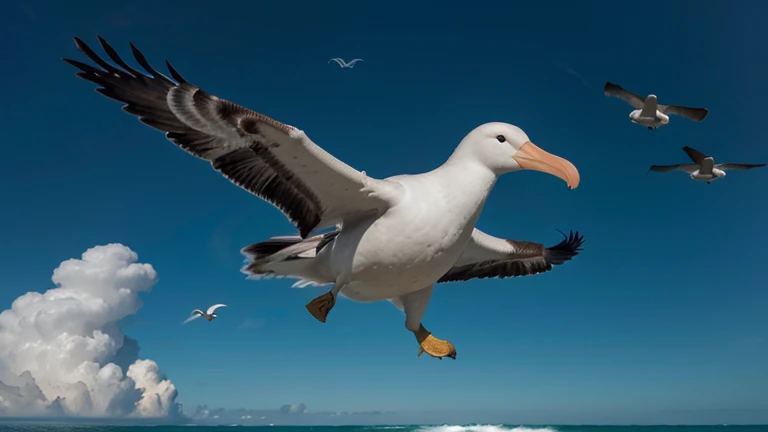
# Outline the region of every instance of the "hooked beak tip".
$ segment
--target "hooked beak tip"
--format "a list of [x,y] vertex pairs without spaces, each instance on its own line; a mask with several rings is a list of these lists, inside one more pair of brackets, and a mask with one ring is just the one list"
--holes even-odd
[[565,181],[569,189],[576,189],[580,182],[580,174],[574,165],[567,160],[549,153],[541,149],[528,140],[519,150],[518,154],[513,157],[518,163],[522,169],[529,170],[535,170],[553,175]]

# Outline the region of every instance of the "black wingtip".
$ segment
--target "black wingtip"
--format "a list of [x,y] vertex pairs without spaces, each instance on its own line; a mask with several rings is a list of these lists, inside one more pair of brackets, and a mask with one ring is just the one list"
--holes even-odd
[[556,231],[560,232],[565,238],[558,244],[547,249],[547,261],[554,265],[559,265],[570,260],[580,252],[583,251],[584,236],[580,235],[578,231],[569,231],[568,235],[559,230]]
[[77,48],[82,52],[86,54],[89,50],[90,52],[90,47],[81,39],[79,37],[75,36],[73,39]]
[[175,80],[181,84],[185,83],[189,84],[188,83],[176,70],[170,63],[167,59],[166,61],[166,65],[171,75]]

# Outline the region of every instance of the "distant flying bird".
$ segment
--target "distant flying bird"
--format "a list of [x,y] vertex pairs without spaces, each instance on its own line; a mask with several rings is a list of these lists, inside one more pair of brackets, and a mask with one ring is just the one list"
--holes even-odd
[[355,64],[359,61],[365,61],[361,59],[355,59],[351,61],[348,63],[344,62],[344,60],[340,58],[334,58],[328,61],[329,64],[331,61],[335,61],[342,68],[353,68]]
[[206,312],[202,312],[202,311],[198,309],[194,310],[189,318],[181,324],[185,324],[191,321],[200,317],[206,318],[209,322],[218,317],[215,313],[216,310],[221,307],[227,307],[223,304],[217,304],[208,308]]
[[651,93],[646,99],[624,89],[620,86],[607,81],[604,88],[604,94],[607,96],[620,98],[628,103],[636,109],[631,112],[629,116],[632,122],[647,127],[650,131],[669,123],[669,114],[679,115],[697,122],[704,120],[708,113],[708,110],[703,108],[694,108],[672,105],[666,105],[658,104],[657,97]]
[[725,170],[748,170],[754,168],[766,166],[766,164],[747,164],[725,163],[715,165],[712,157],[705,155],[699,151],[687,146],[682,148],[694,163],[690,164],[669,165],[665,166],[656,165],[652,165],[648,172],[668,172],[674,170],[678,170],[686,172],[690,174],[691,179],[701,181],[706,181],[708,185],[713,181],[727,176]]
[[[421,323],[436,284],[484,278],[516,277],[546,273],[576,257],[582,249],[583,236],[572,232],[555,246],[494,237],[475,228],[489,194],[501,175],[524,170],[538,171],[561,178],[572,190],[579,186],[580,176],[574,164],[533,144],[525,132],[512,124],[497,122],[482,124],[468,133],[442,165],[423,173],[373,178],[338,159],[313,142],[304,131],[208,93],[185,80],[174,68],[167,64],[174,81],[153,69],[133,45],[134,58],[147,71],[147,75],[128,66],[108,43],[100,38],[102,46],[115,65],[108,64],[76,37],[76,45],[95,65],[64,59],[79,70],[77,76],[97,84],[99,93],[123,103],[125,112],[138,116],[142,122],[163,132],[172,143],[203,160],[239,186],[280,209],[296,227],[299,235],[275,238],[245,247],[242,251],[249,261],[242,270],[249,278],[286,277],[335,286],[306,305],[308,312],[322,323],[341,295],[358,302],[390,301],[405,313],[405,327],[414,334],[421,352],[437,357],[457,358],[455,347],[448,341],[436,338]],[[467,288],[464,300],[471,301],[473,288]],[[402,137],[418,144],[418,137]],[[121,133],[109,127],[107,133]]]

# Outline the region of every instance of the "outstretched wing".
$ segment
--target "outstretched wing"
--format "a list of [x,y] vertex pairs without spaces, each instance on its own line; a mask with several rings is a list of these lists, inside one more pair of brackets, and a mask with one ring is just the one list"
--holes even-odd
[[748,164],[726,163],[715,165],[716,168],[723,170],[747,170],[755,168],[762,167],[766,166],[768,164]]
[[362,59],[353,59],[353,60],[347,63],[348,67],[352,68],[356,63],[360,61],[365,61]]
[[705,119],[708,114],[708,110],[703,108],[694,108],[672,105],[666,105],[658,104],[658,110],[666,114],[673,114],[681,116],[689,119],[693,121],[699,122]]
[[303,238],[316,229],[326,228],[362,212],[383,212],[389,204],[378,195],[370,195],[387,187],[391,182],[370,178],[337,159],[312,142],[303,131],[207,93],[183,79],[167,61],[167,66],[175,82],[153,69],[141,53],[131,44],[134,57],[150,76],[133,69],[123,61],[109,44],[99,36],[99,41],[108,55],[120,68],[108,64],[79,39],[75,38],[76,46],[99,67],[68,59],[63,60],[81,70],[77,76],[100,85],[97,92],[126,104],[123,110],[138,117],[144,123],[163,132],[169,140],[186,151],[211,163],[213,167],[234,183],[276,206],[297,226]]
[[626,101],[627,102],[636,109],[642,109],[645,101],[645,98],[639,96],[633,93],[626,90],[620,86],[614,84],[610,82],[606,82],[604,89],[604,95],[611,97],[616,97]]
[[345,67],[345,63],[344,63],[343,59],[339,58],[335,58],[331,59],[327,62],[329,63],[332,61],[336,62],[340,67]]
[[677,170],[684,171],[690,173],[694,171],[700,167],[699,165],[695,164],[679,164],[677,165],[667,165],[663,166],[659,165],[652,165],[648,172],[668,172],[673,170]]
[[570,260],[582,250],[581,246],[585,239],[577,233],[571,232],[565,239],[555,246],[547,248],[542,244],[497,238],[484,233],[478,229],[474,229],[471,240],[455,264],[438,282],[464,281],[476,278],[501,278],[532,275],[550,271],[553,265],[560,265]]
[[203,317],[203,312],[199,310],[194,310],[190,316],[183,322],[182,321],[182,325],[187,323],[191,321],[200,318],[202,315]]
[[209,315],[213,314],[217,309],[222,307],[226,307],[226,305],[222,304],[217,304],[208,308],[206,314]]
[[705,159],[709,157],[697,150],[687,146],[682,148],[693,162],[700,165],[705,163]]

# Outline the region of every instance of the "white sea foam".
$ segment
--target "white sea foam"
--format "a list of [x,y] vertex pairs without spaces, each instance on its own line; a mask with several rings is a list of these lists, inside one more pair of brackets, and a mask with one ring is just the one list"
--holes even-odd
[[526,426],[509,427],[501,425],[444,425],[440,426],[433,426],[423,427],[418,430],[420,432],[559,432],[555,429],[550,427],[524,427]]

